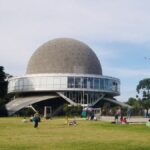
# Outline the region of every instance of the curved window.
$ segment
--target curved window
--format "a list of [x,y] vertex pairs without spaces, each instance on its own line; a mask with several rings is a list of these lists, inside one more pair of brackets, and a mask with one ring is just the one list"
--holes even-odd
[[104,90],[104,79],[100,79],[100,89]]
[[94,78],[94,89],[99,89],[99,79],[98,78]]
[[75,88],[82,88],[82,81],[80,77],[75,77]]
[[87,81],[87,87],[93,89],[93,78],[88,78]]
[[[12,91],[36,91],[43,90],[52,91],[50,90],[66,91],[68,87],[69,88],[76,88],[73,90],[78,91],[83,91],[83,92],[87,91],[106,92],[113,92],[116,94],[120,92],[120,81],[114,78],[107,77],[103,76],[66,76],[57,76],[53,75],[55,76],[38,76],[18,78],[13,78],[13,79],[9,81],[8,88],[8,93]],[[74,89],[70,89],[68,90],[72,90]],[[89,96],[89,100],[90,102],[90,98]],[[72,94],[71,97],[73,97]],[[80,95],[77,96],[80,97]]]
[[68,88],[74,88],[75,86],[74,77],[68,77]]
[[113,91],[117,91],[118,89],[118,83],[114,81],[113,81],[112,85],[112,89]]
[[87,88],[87,78],[83,78],[83,88]]

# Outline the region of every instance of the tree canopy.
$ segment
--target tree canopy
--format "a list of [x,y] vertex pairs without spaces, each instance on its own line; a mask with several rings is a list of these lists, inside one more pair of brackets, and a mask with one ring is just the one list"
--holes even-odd
[[137,89],[138,94],[141,94],[143,100],[144,99],[149,99],[150,97],[150,78],[145,78],[147,79],[140,80],[138,85],[137,86],[136,91]]
[[147,79],[140,80],[138,85],[137,86],[136,91],[137,89],[138,94],[141,96],[142,104],[143,108],[148,109],[150,108],[150,78],[145,78]]
[[0,98],[3,99],[4,99],[5,95],[6,97],[7,91],[7,81],[5,81],[6,77],[6,75],[4,71],[4,67],[2,66],[0,66]]
[[7,101],[6,102],[7,88],[7,81],[4,79],[6,79],[6,75],[4,71],[4,67],[2,66],[0,66],[0,116],[6,116],[7,114],[7,112],[5,108],[5,105]]

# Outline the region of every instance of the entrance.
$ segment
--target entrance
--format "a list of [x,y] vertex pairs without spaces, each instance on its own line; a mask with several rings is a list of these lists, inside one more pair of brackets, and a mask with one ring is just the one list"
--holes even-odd
[[52,107],[50,106],[45,106],[44,109],[44,116],[47,120],[48,119],[52,117]]

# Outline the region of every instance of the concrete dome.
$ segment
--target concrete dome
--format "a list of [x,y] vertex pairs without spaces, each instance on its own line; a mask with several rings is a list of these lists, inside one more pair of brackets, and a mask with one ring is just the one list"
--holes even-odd
[[101,75],[102,73],[101,65],[97,57],[90,47],[89,47],[85,44],[79,41],[73,39],[67,38],[60,38],[49,41],[38,48],[33,54],[30,59],[27,67],[26,74],[31,74],[50,73],[69,73],[86,74],[90,74]]

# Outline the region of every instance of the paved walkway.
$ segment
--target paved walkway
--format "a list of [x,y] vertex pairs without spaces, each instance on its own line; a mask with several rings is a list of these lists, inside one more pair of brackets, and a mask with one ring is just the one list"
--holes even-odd
[[[132,123],[144,123],[148,121],[149,119],[150,118],[138,117],[132,117],[129,119],[127,119],[127,122]],[[101,119],[103,121],[113,122],[114,120],[114,116],[102,116]]]

